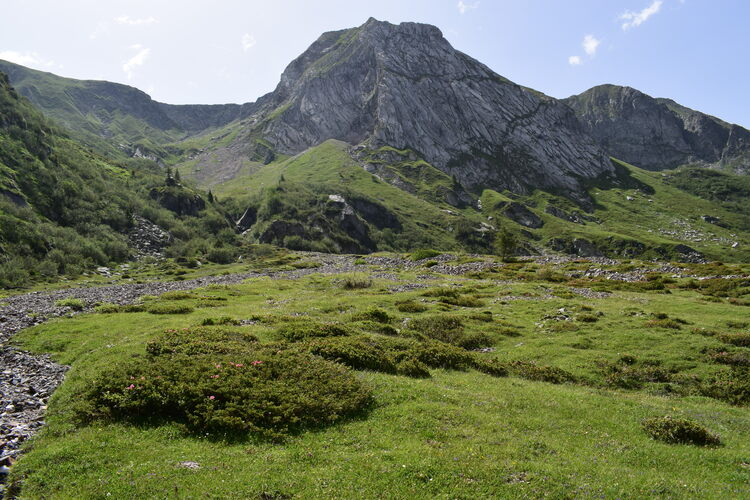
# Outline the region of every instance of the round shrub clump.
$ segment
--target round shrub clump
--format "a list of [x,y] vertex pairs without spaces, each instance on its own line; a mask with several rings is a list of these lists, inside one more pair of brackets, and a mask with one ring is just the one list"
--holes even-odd
[[673,444],[691,444],[701,446],[716,446],[721,444],[719,437],[695,421],[667,416],[657,417],[644,420],[641,425],[645,432],[650,435],[653,439]]
[[186,304],[165,302],[165,303],[156,302],[146,306],[146,312],[153,314],[187,314],[193,312],[193,307]]
[[201,354],[231,354],[245,352],[256,349],[258,340],[256,336],[240,328],[203,326],[190,328],[165,330],[158,338],[147,343],[146,349],[147,353],[153,356],[176,354],[196,355]]
[[332,323],[324,323],[296,321],[285,324],[276,331],[276,335],[288,341],[294,342],[316,337],[332,337],[347,336],[351,334],[350,329],[343,325]]
[[413,300],[405,300],[407,301],[400,302],[396,304],[398,311],[405,313],[418,313],[426,311],[430,308],[424,304],[417,302]]
[[399,362],[396,367],[396,372],[397,374],[415,378],[428,378],[431,376],[428,368],[424,363],[413,357],[407,357]]
[[263,438],[278,439],[302,429],[329,425],[365,410],[372,400],[371,392],[351,371],[340,365],[303,353],[288,351],[259,351],[255,353],[231,356],[203,355],[190,356],[180,355],[145,358],[136,357],[111,367],[86,386],[77,409],[77,418],[82,422],[105,419],[139,422],[177,421],[185,424],[190,431],[225,436],[253,435]]

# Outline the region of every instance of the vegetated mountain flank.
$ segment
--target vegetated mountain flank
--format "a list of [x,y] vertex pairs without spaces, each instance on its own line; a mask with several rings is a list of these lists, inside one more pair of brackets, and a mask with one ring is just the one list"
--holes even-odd
[[165,159],[170,153],[163,145],[224,125],[250,112],[253,104],[193,105],[171,105],[154,101],[144,92],[130,86],[104,81],[70,79],[0,60],[0,71],[6,73],[15,89],[48,116],[67,128],[73,137],[100,152],[116,158],[133,157],[146,157],[157,160]]
[[420,158],[456,179],[468,189],[496,188],[524,193],[538,188],[557,191],[583,202],[587,200],[580,181],[610,175],[614,169],[604,152],[584,133],[570,109],[556,100],[521,87],[498,75],[484,65],[451,47],[435,26],[412,23],[392,24],[371,19],[358,28],[325,33],[286,68],[276,89],[257,102],[257,110],[247,118],[245,129],[227,149],[242,144],[246,157],[254,157],[260,149],[292,156],[331,137],[373,152],[385,146],[412,151]]
[[612,156],[643,168],[654,170],[669,169],[688,164],[721,167],[741,173],[750,173],[750,131],[744,128],[685,107],[669,99],[653,98],[633,88],[613,85],[602,85],[562,100],[574,110],[584,127],[601,145]]
[[171,232],[174,255],[183,255],[185,247],[194,241],[205,253],[210,252],[210,244],[203,239],[225,230],[234,236],[226,219],[213,205],[205,206],[200,194],[169,177],[165,181],[161,169],[149,160],[131,159],[115,163],[83,148],[80,144],[64,135],[10,86],[6,75],[0,72],[0,289],[22,286],[35,279],[54,279],[60,275],[75,276],[88,269],[126,260],[139,252],[154,252],[155,248],[141,249],[138,240],[157,232],[160,237],[164,232],[153,227],[155,223]]

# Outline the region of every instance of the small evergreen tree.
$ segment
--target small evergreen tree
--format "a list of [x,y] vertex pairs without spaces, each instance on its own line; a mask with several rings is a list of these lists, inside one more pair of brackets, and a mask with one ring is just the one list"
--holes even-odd
[[507,261],[511,259],[517,248],[518,242],[516,235],[503,227],[500,229],[496,243],[497,250],[503,261]]

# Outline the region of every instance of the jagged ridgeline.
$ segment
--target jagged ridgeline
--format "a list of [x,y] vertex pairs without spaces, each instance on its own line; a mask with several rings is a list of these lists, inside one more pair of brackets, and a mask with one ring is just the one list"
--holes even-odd
[[[159,167],[147,160],[133,160],[115,163],[85,149],[62,133],[11,87],[5,74],[0,73],[0,287],[20,286],[35,278],[54,278],[60,275],[76,275],[87,269],[125,260],[134,255],[135,250],[127,238],[137,220],[149,220],[172,232],[175,244],[193,240],[198,236],[207,235],[229,226],[214,208],[202,212],[197,224],[187,224],[175,213],[160,205],[164,173]],[[171,196],[199,196],[187,188],[179,189],[171,185],[168,190]]]
[[613,85],[601,85],[564,100],[576,113],[587,132],[599,142],[611,155],[640,167],[652,170],[670,169],[688,164],[721,168],[739,173],[750,173],[750,131],[742,127],[685,107],[669,99],[654,98],[632,88]]

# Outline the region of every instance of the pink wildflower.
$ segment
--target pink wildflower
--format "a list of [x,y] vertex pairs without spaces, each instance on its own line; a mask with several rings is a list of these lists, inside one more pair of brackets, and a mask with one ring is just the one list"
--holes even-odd
[[244,364],[240,363],[238,363],[233,366],[240,368],[244,366]]
[[218,369],[221,369],[221,365],[222,364],[218,363],[214,366]]
[[257,366],[263,364],[263,361],[259,360],[255,360],[250,363],[254,366]]
[[209,400],[215,400],[215,396],[211,395],[210,397],[209,395]]
[[135,388],[134,384],[132,384],[126,388],[129,390],[133,390]]
[[211,378],[215,379],[220,377],[219,376],[218,374],[214,374],[216,375],[211,375]]

